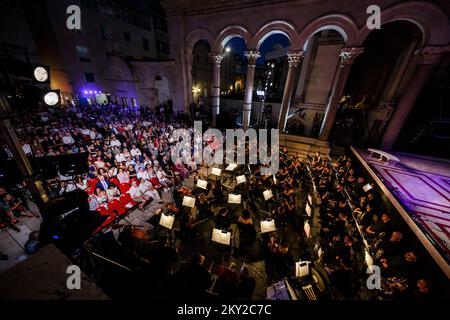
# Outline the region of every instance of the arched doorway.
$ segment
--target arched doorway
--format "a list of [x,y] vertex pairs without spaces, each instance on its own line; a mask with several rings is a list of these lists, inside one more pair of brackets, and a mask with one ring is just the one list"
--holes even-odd
[[341,35],[341,31],[327,27],[313,34],[308,40],[305,46],[305,52],[302,67],[299,72],[294,93],[293,103],[291,104],[290,115],[287,124],[287,133],[318,138],[323,120],[335,73],[338,66],[340,53],[345,44],[345,33]]
[[372,31],[363,42],[364,52],[355,61],[351,69],[338,110],[330,139],[334,145],[339,146],[354,144],[362,145],[377,144],[392,113],[412,75],[413,68],[408,68],[415,51],[422,44],[423,38],[421,30],[414,23],[402,20],[385,23],[381,29]]

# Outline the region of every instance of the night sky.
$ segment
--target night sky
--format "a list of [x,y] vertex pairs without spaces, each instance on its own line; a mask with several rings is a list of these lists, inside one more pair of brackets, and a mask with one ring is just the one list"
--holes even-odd
[[[279,44],[287,48],[290,44],[289,39],[285,36],[281,34],[276,34],[268,37],[262,44],[260,48],[261,57],[257,59],[257,64],[259,65],[264,63],[264,59],[265,53],[273,50],[274,45]],[[244,51],[247,50],[246,45],[243,39],[236,36],[227,43],[226,47],[230,47],[233,53],[240,54],[243,59],[245,60]]]

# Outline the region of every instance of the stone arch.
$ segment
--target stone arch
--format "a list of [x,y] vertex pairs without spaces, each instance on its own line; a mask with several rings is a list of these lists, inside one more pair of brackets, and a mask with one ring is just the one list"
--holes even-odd
[[297,28],[291,23],[287,21],[281,20],[275,20],[267,23],[262,26],[253,37],[251,42],[250,47],[258,50],[263,42],[270,36],[274,34],[282,34],[286,36],[289,40],[291,45],[291,50],[296,50],[300,49],[300,45],[298,33]]
[[[402,20],[410,21],[418,26],[422,32],[423,36],[423,45],[433,45],[437,46],[441,45],[445,45],[449,43],[450,35],[450,29],[449,20],[446,14],[436,5],[430,2],[418,1],[411,1],[409,2],[396,4],[381,11],[381,23],[384,24],[395,21]],[[372,30],[368,29],[365,24],[359,31],[356,38],[356,44],[361,45]]]
[[329,29],[335,30],[341,34],[347,46],[351,46],[354,45],[356,37],[358,33],[358,28],[355,22],[349,17],[345,15],[337,14],[330,14],[318,18],[307,24],[305,28],[302,31],[299,36],[299,43],[300,47],[306,51],[307,44],[309,39],[315,34],[320,31],[324,30]]
[[243,39],[247,45],[250,38],[251,40],[251,35],[249,31],[243,26],[237,25],[233,25],[227,27],[222,30],[216,38],[215,42],[214,43],[214,51],[219,53],[223,51],[225,46],[228,41],[235,37],[239,37]]
[[135,81],[136,79],[132,66],[128,65],[127,62],[120,57],[115,55],[108,57],[106,63],[106,69],[107,74],[106,78],[112,80],[118,80]]
[[211,34],[207,29],[195,29],[191,31],[190,31],[185,38],[186,52],[187,53],[192,53],[192,51],[196,43],[201,40],[204,40],[208,42],[211,48],[213,48],[212,47],[214,43],[214,38]]

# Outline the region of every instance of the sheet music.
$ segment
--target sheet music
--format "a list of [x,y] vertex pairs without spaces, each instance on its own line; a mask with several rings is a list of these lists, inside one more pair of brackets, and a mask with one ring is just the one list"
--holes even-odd
[[233,204],[240,204],[241,202],[241,195],[231,194],[229,194],[228,197],[228,203]]
[[310,224],[307,222],[305,222],[304,226],[304,230],[307,238],[311,237],[310,236]]
[[214,228],[212,234],[212,241],[225,245],[228,245],[228,247],[231,243],[231,232],[223,232],[222,230]]
[[170,230],[174,227],[173,226],[175,218],[173,215],[170,215],[162,214],[160,219],[159,224],[160,225]]
[[273,196],[272,190],[267,190],[263,192],[264,199],[267,200],[271,199]]
[[273,232],[277,230],[276,229],[275,220],[272,219],[268,221],[266,220],[264,220],[260,222],[261,229],[261,233]]
[[183,197],[182,205],[185,206],[193,208],[195,205],[196,199],[192,197],[186,196]]
[[295,265],[295,276],[297,277],[301,277],[309,275],[309,267],[310,261],[297,261]]
[[311,217],[311,214],[312,210],[309,204],[307,202],[305,210],[308,216]]
[[369,183],[363,186],[364,193],[365,192],[367,192],[372,189],[372,187]]
[[207,187],[207,181],[205,180],[199,179],[197,180],[197,184],[196,186],[202,189],[205,189],[206,191]]
[[241,176],[236,176],[236,178],[237,184],[244,183],[246,182],[246,178],[245,175],[239,175]]
[[237,164],[229,164],[226,168],[227,171],[233,171],[237,166]]
[[222,170],[218,168],[213,167],[215,168],[212,168],[211,174],[213,175],[220,176],[221,174],[221,172]]

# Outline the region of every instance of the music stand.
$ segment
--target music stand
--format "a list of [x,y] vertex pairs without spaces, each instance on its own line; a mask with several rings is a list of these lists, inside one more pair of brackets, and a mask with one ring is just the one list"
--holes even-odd
[[231,233],[230,231],[222,230],[215,228],[213,228],[212,235],[212,241],[226,246],[231,246]]
[[240,195],[232,194],[228,194],[228,203],[231,204],[240,204],[241,202],[241,195],[239,194]]
[[273,195],[272,190],[268,189],[270,190],[267,190],[263,192],[264,200],[266,200],[266,201],[271,199],[272,197],[273,199]]
[[166,228],[170,230],[172,230],[175,218],[174,215],[163,213],[160,218],[159,225]]
[[373,189],[372,185],[369,183],[367,183],[367,184],[363,186],[363,191],[366,192],[371,191],[369,190]]
[[262,220],[260,223],[261,231],[261,233],[275,232],[276,230],[275,220],[270,218],[266,220]]
[[199,188],[206,190],[207,190],[207,182],[206,180],[198,179],[197,182],[196,186]]
[[238,184],[244,183],[246,182],[246,178],[245,175],[239,175],[241,176],[236,176],[237,185]]
[[295,263],[295,275],[297,278],[301,278],[309,275],[310,273],[310,261],[299,261]]
[[196,198],[187,196],[184,196],[182,201],[182,205],[185,206],[192,208],[194,207],[196,202]]

